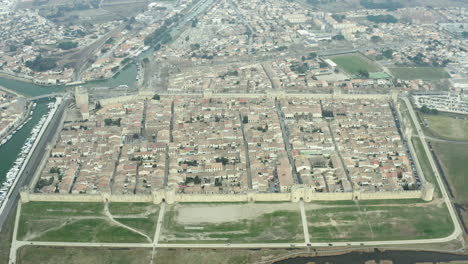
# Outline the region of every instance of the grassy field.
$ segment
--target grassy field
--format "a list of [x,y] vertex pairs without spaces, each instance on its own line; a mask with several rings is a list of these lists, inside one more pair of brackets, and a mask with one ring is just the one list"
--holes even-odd
[[57,229],[47,231],[38,237],[37,237],[32,240],[41,241],[50,241],[73,242],[108,242],[125,243],[123,242],[136,243],[140,242],[144,243],[148,241],[142,236],[122,227],[114,225],[105,220],[99,219],[84,219],[71,222],[67,222],[64,226]]
[[[363,206],[364,205],[384,205],[393,204],[391,205],[400,204],[404,204],[402,205],[408,204],[427,203],[427,202],[421,199],[385,199],[381,200],[363,200],[359,201],[359,204]],[[311,202],[314,204],[323,205],[346,206],[351,206],[356,204],[357,203],[353,200],[344,200],[340,201],[315,201]]]
[[[266,208],[274,206],[270,204],[251,205],[250,212],[245,211],[246,205],[185,205],[169,206],[166,211],[161,236],[160,243],[235,243],[302,242],[304,240],[299,209],[297,204],[287,203],[289,204],[275,204],[274,208],[289,207],[294,207],[295,210],[273,210],[262,212]],[[179,215],[184,210],[192,210],[194,209],[201,214],[216,217],[216,221],[207,222],[205,217],[194,214],[192,219],[187,222],[181,221]],[[223,215],[226,215],[227,219],[223,219]],[[249,214],[248,218],[245,214]],[[228,218],[231,214],[232,218]]]
[[351,74],[356,74],[360,72],[358,71],[376,72],[380,71],[379,67],[367,59],[358,54],[352,54],[348,55],[342,55],[334,56],[330,58],[333,61],[341,68],[347,72]]
[[427,181],[432,183],[434,184],[436,188],[436,192],[440,194],[440,188],[437,183],[434,172],[430,164],[428,157],[425,152],[424,149],[421,139],[418,137],[414,137],[411,139],[420,165],[425,177]]
[[425,130],[434,137],[451,140],[468,141],[468,120],[463,119],[452,116],[446,115],[442,113],[437,115],[421,115],[423,119],[427,122],[428,126]]
[[115,218],[115,220],[123,224],[136,229],[147,235],[152,238],[155,232],[158,215],[159,214],[150,214],[146,217],[142,218]]
[[445,206],[441,205],[424,204],[414,205],[409,204],[407,205],[394,206],[372,205],[360,206],[332,207],[313,210],[307,210],[307,216],[311,241],[316,242],[353,241],[388,240],[411,239],[434,238],[448,236],[453,230],[453,225]]
[[151,249],[117,249],[91,248],[49,247],[26,246],[21,248],[19,251],[17,264],[34,264],[38,263],[45,264],[57,264],[61,263],[74,264],[103,263],[122,264],[129,264],[150,263],[151,257]]
[[442,165],[442,167],[453,191],[457,201],[459,202],[466,203],[468,202],[468,182],[467,178],[468,166],[468,145],[464,144],[449,143],[443,142],[439,142],[433,141],[432,145],[437,156]]
[[160,263],[169,264],[179,264],[183,263],[198,264],[214,263],[233,264],[260,263],[270,263],[265,261],[270,259],[274,259],[300,250],[274,249],[248,250],[210,249],[178,249],[174,250],[164,249],[158,249],[158,253],[157,258]]
[[[38,202],[31,202],[23,204],[19,223],[18,236],[18,240],[52,241],[75,242],[147,242],[143,236],[111,222],[103,212],[103,203]],[[136,217],[133,222],[129,221],[125,215],[118,219],[146,233],[152,234],[155,224],[154,224],[157,211],[148,211],[149,204],[135,206],[130,203],[127,204],[123,203],[113,207],[111,211],[124,213],[124,209],[132,210],[138,214],[128,216]],[[139,215],[146,212],[149,215]]]
[[419,79],[428,80],[436,80],[449,78],[448,74],[443,68],[431,67],[397,67],[393,68],[389,68],[393,75],[397,78],[407,80]]
[[116,215],[129,215],[142,214],[146,213],[150,211],[152,212],[156,212],[159,210],[159,206],[156,205],[151,203],[109,203],[109,210],[111,214]]
[[404,120],[408,122],[405,123],[406,126],[410,125],[412,129],[413,133],[413,134],[417,131],[416,128],[415,124],[414,124],[409,112],[408,108],[406,104],[402,99],[398,99],[399,103],[399,110]]

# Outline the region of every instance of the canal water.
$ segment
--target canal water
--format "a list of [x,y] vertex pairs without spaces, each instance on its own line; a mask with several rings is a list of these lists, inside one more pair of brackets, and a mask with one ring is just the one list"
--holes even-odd
[[427,263],[434,263],[454,261],[468,261],[468,256],[435,252],[417,251],[385,251],[383,252],[376,250],[373,252],[355,252],[334,256],[310,257],[300,257],[274,262],[274,264],[306,264],[310,263],[323,264],[362,264],[368,261],[374,260],[377,264],[382,260],[390,260],[395,264],[404,264]]
[[7,172],[9,171],[16,159],[21,150],[22,147],[30,135],[32,130],[38,123],[42,116],[48,113],[49,109],[46,105],[52,101],[47,99],[37,100],[37,105],[32,115],[32,119],[25,124],[19,131],[17,131],[9,141],[0,147],[0,184],[5,181]]
[[[6,88],[27,96],[31,96],[32,97],[47,94],[64,91],[66,89],[72,89],[72,86],[44,86],[31,83],[14,80],[0,77],[0,85]],[[137,68],[135,64],[129,64],[120,72],[110,79],[94,81],[83,84],[80,86],[87,87],[115,87],[121,85],[127,85],[132,88],[135,83],[137,72]]]

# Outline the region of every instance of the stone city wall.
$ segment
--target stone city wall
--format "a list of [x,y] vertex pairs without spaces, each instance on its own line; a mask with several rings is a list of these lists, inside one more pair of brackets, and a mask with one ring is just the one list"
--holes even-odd
[[115,195],[107,193],[95,194],[52,194],[32,193],[27,189],[21,190],[21,203],[32,201],[51,201],[74,202],[149,202],[157,204],[162,202],[166,202],[170,204],[180,202],[191,202],[195,203],[214,202],[297,202],[302,199],[306,202],[321,201],[356,200],[406,199],[422,199],[428,201],[432,200],[434,191],[433,185],[428,184],[422,190],[391,192],[348,192],[326,193],[314,192],[312,188],[305,186],[293,186],[291,193],[259,193],[251,192],[240,194],[189,194],[175,193],[174,189],[160,190],[155,190],[152,194],[144,195]]
[[[160,94],[161,96],[174,97],[185,97],[189,96],[192,97],[215,98],[256,98],[260,97],[281,98],[304,98],[315,99],[319,100],[334,99],[348,100],[359,99],[382,100],[388,100],[393,99],[397,95],[393,93],[383,94],[343,94],[339,93],[335,94],[305,94],[294,94],[290,93],[280,92],[273,91],[273,92],[258,94],[246,94],[238,93],[240,94],[228,93],[201,93],[195,94],[191,93],[171,94]],[[110,104],[123,103],[138,100],[150,99],[153,95],[145,94],[132,95],[101,99],[100,103],[103,107]]]

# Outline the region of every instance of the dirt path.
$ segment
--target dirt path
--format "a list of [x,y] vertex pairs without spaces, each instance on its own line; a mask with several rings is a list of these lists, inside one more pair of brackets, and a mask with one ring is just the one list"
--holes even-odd
[[152,241],[150,237],[140,231],[128,226],[121,223],[115,220],[113,216],[110,212],[108,207],[108,203],[106,201],[104,208],[104,212],[105,214],[111,222],[117,225],[127,229],[135,233],[139,234],[144,237],[151,243]]
[[152,209],[148,209],[146,212],[138,214],[126,215],[113,215],[113,218],[130,218],[128,219],[137,218],[143,218],[147,217],[151,214],[157,213],[159,209],[157,208],[150,208]]

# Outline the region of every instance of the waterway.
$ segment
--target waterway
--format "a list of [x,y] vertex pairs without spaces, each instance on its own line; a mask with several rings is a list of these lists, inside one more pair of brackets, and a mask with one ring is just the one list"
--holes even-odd
[[[47,94],[64,91],[64,90],[73,88],[73,86],[62,86],[64,85],[44,86],[40,85],[6,78],[0,77],[0,85],[6,88],[27,96],[33,96],[31,97]],[[130,87],[134,87],[137,74],[137,68],[135,64],[128,64],[125,68],[110,79],[94,81],[83,84],[80,86],[87,87],[116,87],[120,85],[127,85]]]
[[383,252],[376,250],[373,252],[355,252],[334,256],[308,257],[300,257],[274,262],[274,264],[305,264],[309,263],[324,264],[362,264],[368,261],[374,260],[377,263],[382,260],[390,260],[395,264],[404,264],[427,263],[433,263],[455,261],[468,261],[468,256],[444,253],[419,251],[385,251]]
[[0,147],[0,184],[5,181],[7,172],[9,171],[16,159],[28,137],[29,137],[32,130],[38,123],[42,116],[48,113],[49,109],[46,105],[52,101],[47,99],[37,100],[37,105],[32,115],[32,119],[27,122],[19,131],[17,131],[9,141]]

